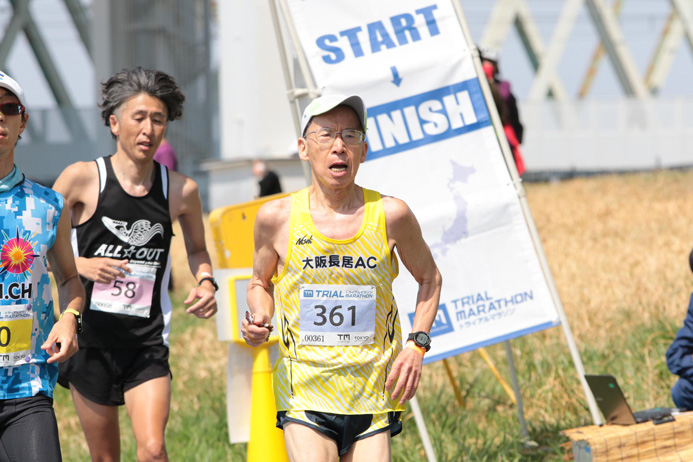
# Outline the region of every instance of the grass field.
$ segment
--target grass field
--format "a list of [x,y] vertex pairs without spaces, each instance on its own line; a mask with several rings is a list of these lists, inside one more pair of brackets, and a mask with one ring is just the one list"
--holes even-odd
[[[663,356],[686,312],[692,281],[687,259],[693,243],[691,227],[693,196],[693,171],[664,171],[650,173],[582,178],[562,182],[525,184],[528,200],[570,325],[587,372],[616,374],[633,408],[672,405],[668,390],[675,380],[667,371]],[[539,447],[527,450],[521,442],[516,410],[477,351],[452,358],[448,361],[467,402],[465,408],[459,407],[441,362],[426,366],[418,396],[439,461],[561,461],[564,455],[560,430],[590,423],[590,416],[560,327],[512,341],[530,434]],[[184,256],[174,255],[175,305],[171,343],[173,382],[172,412],[167,431],[167,446],[172,461],[245,461],[245,445],[229,446],[226,428],[225,401],[226,344],[217,341],[214,320],[205,322],[184,314],[182,302],[191,281]],[[55,400],[65,461],[88,461],[87,448],[67,390],[57,389]],[[393,460],[405,462],[426,460],[411,412],[404,416],[404,432],[393,440]],[[125,411],[121,413],[122,460],[136,460],[134,443]],[[503,346],[498,344],[487,349],[502,374],[509,380]],[[173,243],[174,251],[182,249],[180,243]]]

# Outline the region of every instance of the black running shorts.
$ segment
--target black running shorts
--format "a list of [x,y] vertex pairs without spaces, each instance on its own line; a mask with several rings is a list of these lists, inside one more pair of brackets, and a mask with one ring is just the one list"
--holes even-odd
[[0,400],[0,461],[25,462],[39,461],[44,462],[58,462],[62,460],[56,419],[53,407],[53,399],[43,395],[39,394],[34,397]]
[[277,427],[283,429],[283,425],[291,422],[303,425],[318,431],[336,442],[339,455],[342,456],[347,453],[352,445],[359,440],[389,430],[392,437],[398,434],[402,431],[401,412],[388,412],[379,414],[348,415],[308,411],[295,411],[277,411]]
[[67,388],[74,386],[78,392],[88,399],[98,404],[109,406],[118,406],[124,404],[124,393],[129,390],[147,381],[164,376],[171,375],[168,359],[169,355],[169,348],[163,345],[145,347],[138,349],[116,349],[82,348],[66,362],[60,364],[58,383]]

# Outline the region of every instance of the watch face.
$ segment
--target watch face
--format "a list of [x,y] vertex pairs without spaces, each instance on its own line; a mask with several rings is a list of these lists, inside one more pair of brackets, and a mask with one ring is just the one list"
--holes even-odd
[[420,332],[416,334],[415,339],[414,339],[417,344],[421,346],[425,346],[429,344],[430,342],[430,337],[426,334],[424,332]]
[[83,328],[82,321],[82,314],[80,313],[79,315],[75,315],[75,316],[77,320],[77,332],[78,334],[82,333]]

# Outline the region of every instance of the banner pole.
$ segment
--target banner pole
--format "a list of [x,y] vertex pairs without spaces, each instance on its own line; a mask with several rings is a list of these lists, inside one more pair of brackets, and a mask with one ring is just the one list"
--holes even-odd
[[465,407],[465,402],[450,365],[447,358],[442,360],[449,380],[453,389],[456,398],[459,406],[463,408]]
[[425,422],[417,399],[415,395],[409,402],[411,407],[424,448],[428,462],[438,462],[425,424]]
[[516,396],[511,388],[503,378],[500,373],[495,366],[491,358],[483,347],[477,350],[487,364],[487,365],[499,383],[503,388],[508,396],[515,405],[516,403]]
[[[517,192],[523,214],[549,290],[559,317],[574,365],[580,382],[584,391],[594,424],[599,425],[602,421],[596,402],[586,381],[584,367],[568,321],[563,307],[545,254],[532,216],[529,210],[525,192],[520,179],[507,141],[494,103],[488,107],[507,166]],[[452,0],[464,36],[469,45],[477,75],[483,76],[478,50],[475,46],[459,0]],[[478,78],[487,103],[493,101],[488,84],[485,78]]]
[[506,355],[509,367],[513,388],[515,395],[518,417],[521,429],[522,438],[526,446],[536,446],[537,444],[530,439],[529,433],[524,413],[523,403],[513,356],[511,348],[510,341],[507,340],[503,342],[505,347]]
[[[296,49],[299,63],[299,68],[308,88],[300,89],[296,88],[296,83],[291,76],[291,71],[286,53],[286,49],[277,7],[276,0],[269,0],[270,8],[278,46],[284,73],[284,79],[287,90],[287,94],[293,108],[292,113],[296,133],[300,134],[300,119],[303,109],[300,105],[299,98],[303,96],[308,96],[313,97],[317,96],[317,91],[308,67],[307,61],[301,49]],[[287,14],[286,6],[283,0],[277,0],[281,2],[282,12],[293,43],[298,43],[294,25],[291,19]],[[307,185],[310,185],[312,181],[312,176],[308,162],[301,162],[303,173]]]
[[313,77],[310,71],[310,66],[303,50],[300,45],[300,40],[295,25],[292,20],[286,0],[278,0],[281,10],[286,22],[289,35],[292,41],[295,45],[295,49],[300,70],[302,75],[305,80],[308,91],[308,96],[312,98],[319,96]]
[[[289,94],[289,99],[293,107],[297,103],[296,95],[298,92],[292,78],[291,79],[290,67],[286,56],[284,39],[281,30],[281,25],[275,0],[269,0],[270,8],[272,16],[273,26],[275,30],[275,34],[279,51],[281,62],[284,74],[284,79],[287,90]],[[292,115],[296,132],[300,132],[300,124],[299,111],[293,110]]]

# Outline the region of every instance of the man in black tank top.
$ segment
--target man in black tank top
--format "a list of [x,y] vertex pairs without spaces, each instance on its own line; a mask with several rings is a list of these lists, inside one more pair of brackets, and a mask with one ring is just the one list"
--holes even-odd
[[56,181],[54,189],[63,194],[71,212],[77,267],[86,289],[86,298],[83,333],[79,337],[79,352],[60,368],[59,384],[69,386],[87,440],[92,460],[120,460],[118,406],[126,403],[137,444],[137,460],[167,460],[164,433],[170,409],[171,374],[168,362],[168,337],[172,309],[167,290],[170,273],[169,253],[173,222],[178,218],[184,235],[189,265],[198,282],[185,301],[188,312],[206,320],[216,313],[215,282],[205,242],[201,202],[195,181],[154,162],[153,157],[163,138],[168,122],[181,117],[185,97],[172,77],[162,72],[137,68],[119,72],[102,84],[102,117],[117,142],[116,154],[89,162],[78,162],[67,167]]

